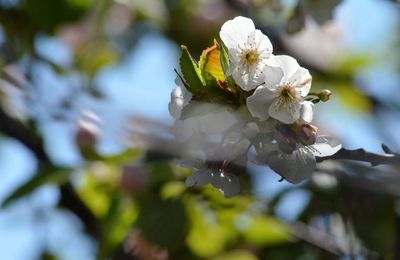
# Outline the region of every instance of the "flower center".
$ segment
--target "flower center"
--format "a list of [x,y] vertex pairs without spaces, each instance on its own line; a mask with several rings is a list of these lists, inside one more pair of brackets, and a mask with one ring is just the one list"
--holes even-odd
[[286,102],[291,102],[295,100],[296,100],[296,94],[295,89],[289,86],[284,86],[281,91],[280,94],[280,95],[285,101]]
[[242,62],[250,66],[257,64],[260,60],[260,56],[257,50],[255,49],[251,49],[249,50],[245,50],[242,54]]
[[278,110],[283,106],[287,107],[293,112],[295,109],[295,104],[297,100],[297,96],[296,89],[293,87],[289,85],[284,85],[279,88],[279,94],[277,98],[276,99],[275,105],[275,109]]

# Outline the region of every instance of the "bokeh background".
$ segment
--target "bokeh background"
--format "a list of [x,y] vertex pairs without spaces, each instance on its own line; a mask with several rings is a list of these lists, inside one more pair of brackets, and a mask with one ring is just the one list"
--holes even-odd
[[250,17],[273,42],[275,54],[290,54],[313,73],[313,90],[329,88],[334,94],[329,102],[317,106],[315,123],[323,133],[335,136],[349,149],[364,148],[369,151],[382,153],[381,144],[385,143],[394,151],[400,151],[400,5],[398,1],[376,0],[131,0],[0,0],[0,203],[0,259],[10,260],[51,259],[284,259],[400,259],[400,173],[398,168],[385,166],[373,167],[364,163],[329,161],[319,164],[311,179],[298,185],[278,181],[280,177],[268,168],[249,164],[243,178],[243,193],[232,199],[226,199],[212,187],[186,189],[184,181],[190,172],[176,165],[177,158],[157,149],[172,140],[170,130],[173,120],[167,109],[180,53],[179,45],[185,44],[196,57],[211,44],[225,21],[239,15]]

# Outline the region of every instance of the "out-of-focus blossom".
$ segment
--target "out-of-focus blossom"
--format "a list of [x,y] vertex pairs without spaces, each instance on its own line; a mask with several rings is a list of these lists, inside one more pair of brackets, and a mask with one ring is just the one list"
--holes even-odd
[[199,115],[180,120],[176,120],[173,129],[174,134],[178,137],[180,141],[189,141],[189,139],[195,135],[200,135],[204,134],[209,135],[222,135],[226,130],[230,129],[233,125],[237,123],[237,118],[234,112],[229,108],[220,106],[220,107],[206,114],[200,113],[202,111],[208,107],[213,107],[215,106],[206,103],[204,104],[197,104],[193,110],[199,110],[199,114]]
[[187,90],[183,83],[181,78],[177,77],[176,76],[175,82],[176,86],[172,92],[171,95],[171,99],[169,104],[168,107],[170,113],[175,119],[179,119],[181,115],[182,109],[189,103],[192,98],[192,94]]
[[193,173],[186,180],[186,185],[190,187],[191,186],[204,186],[210,184],[221,191],[225,198],[230,198],[236,195],[240,192],[240,185],[239,180],[237,176],[231,173],[227,172],[222,168],[218,169],[207,167],[199,161],[192,160],[189,160],[181,162],[181,166],[187,168],[192,169]]
[[100,128],[101,120],[96,114],[90,111],[82,111],[82,118],[79,119],[78,122],[75,139],[78,146],[82,149],[89,149],[93,148],[96,144],[98,139],[101,132]]
[[30,116],[30,112],[27,106],[27,94],[21,89],[15,86],[9,82],[2,79],[0,79],[0,104],[3,110],[10,116],[23,121],[27,120]]

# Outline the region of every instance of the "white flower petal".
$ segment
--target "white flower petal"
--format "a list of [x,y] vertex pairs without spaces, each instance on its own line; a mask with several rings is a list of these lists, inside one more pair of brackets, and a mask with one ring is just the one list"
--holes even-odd
[[222,25],[220,32],[220,37],[228,49],[237,48],[239,44],[246,42],[249,34],[256,29],[253,22],[251,19],[239,16],[233,19],[226,22]]
[[256,68],[253,68],[249,70],[247,70],[239,65],[232,72],[232,76],[234,79],[236,84],[240,86],[243,90],[248,91],[252,90],[259,86],[264,82],[264,78],[261,74],[257,75]]
[[312,102],[308,101],[304,101],[301,103],[300,114],[300,118],[304,121],[310,124],[313,119],[313,115],[314,105]]
[[251,144],[251,142],[247,139],[243,139],[237,142],[226,144],[220,150],[218,155],[217,156],[225,160],[231,161],[238,157],[239,156],[244,154],[247,153],[248,149]]
[[268,114],[268,110],[277,94],[266,86],[259,86],[250,97],[248,97],[246,101],[247,107],[252,116],[261,119],[259,120],[264,120],[268,119],[269,115]]
[[298,102],[294,102],[289,105],[285,104],[279,104],[279,100],[277,99],[276,98],[270,106],[268,112],[269,116],[278,120],[286,124],[290,124],[293,123],[300,118],[300,103]]
[[283,71],[280,67],[276,67],[266,66],[263,69],[263,74],[262,72],[264,86],[266,86],[271,89],[275,89],[276,86],[281,82],[283,75]]
[[289,79],[288,81],[294,86],[296,86],[296,88],[299,92],[301,96],[305,97],[309,93],[311,86],[312,82],[312,78],[308,70],[304,68],[299,68]]
[[[254,25],[250,19],[242,17],[238,17],[225,23],[222,27],[220,33],[221,38],[228,47],[231,64],[230,70],[228,74],[233,76],[236,83],[245,91],[249,91],[262,84],[264,80],[263,71],[264,67],[268,64],[268,60],[272,53],[272,45],[268,37],[259,30],[255,29]],[[252,53],[253,57],[257,57],[251,61],[244,57],[250,53]]]
[[279,56],[275,56],[275,58],[279,64],[279,66],[283,71],[283,75],[282,82],[284,83],[288,82],[290,77],[294,74],[296,73],[296,72],[300,67],[300,66],[296,60],[293,57],[285,55],[277,55]]
[[268,159],[268,163],[271,169],[276,172],[289,182],[295,184],[300,182],[310,177],[314,170],[316,165],[316,160],[312,153],[307,149],[301,148],[296,150],[291,154],[285,154],[280,152],[276,152],[271,154]]
[[261,55],[262,58],[269,58],[271,55],[273,51],[273,47],[271,42],[269,38],[259,30],[257,29],[251,34],[249,35],[253,35],[255,44],[257,49]]
[[331,137],[320,135],[322,136],[317,136],[317,138],[315,144],[311,145],[313,149],[310,149],[314,156],[322,157],[334,155],[335,153],[339,151],[342,147],[341,143],[337,140]]

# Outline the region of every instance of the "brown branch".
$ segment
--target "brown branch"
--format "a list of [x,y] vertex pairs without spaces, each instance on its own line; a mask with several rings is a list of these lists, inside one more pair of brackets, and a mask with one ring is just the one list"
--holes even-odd
[[359,149],[351,150],[344,148],[340,149],[337,153],[331,156],[321,157],[317,157],[317,162],[321,162],[327,160],[349,160],[356,161],[367,162],[371,164],[371,166],[382,165],[396,165],[400,166],[400,154],[394,153],[390,150],[386,144],[382,144],[382,148],[385,152],[385,154],[380,154],[367,151],[361,148]]

